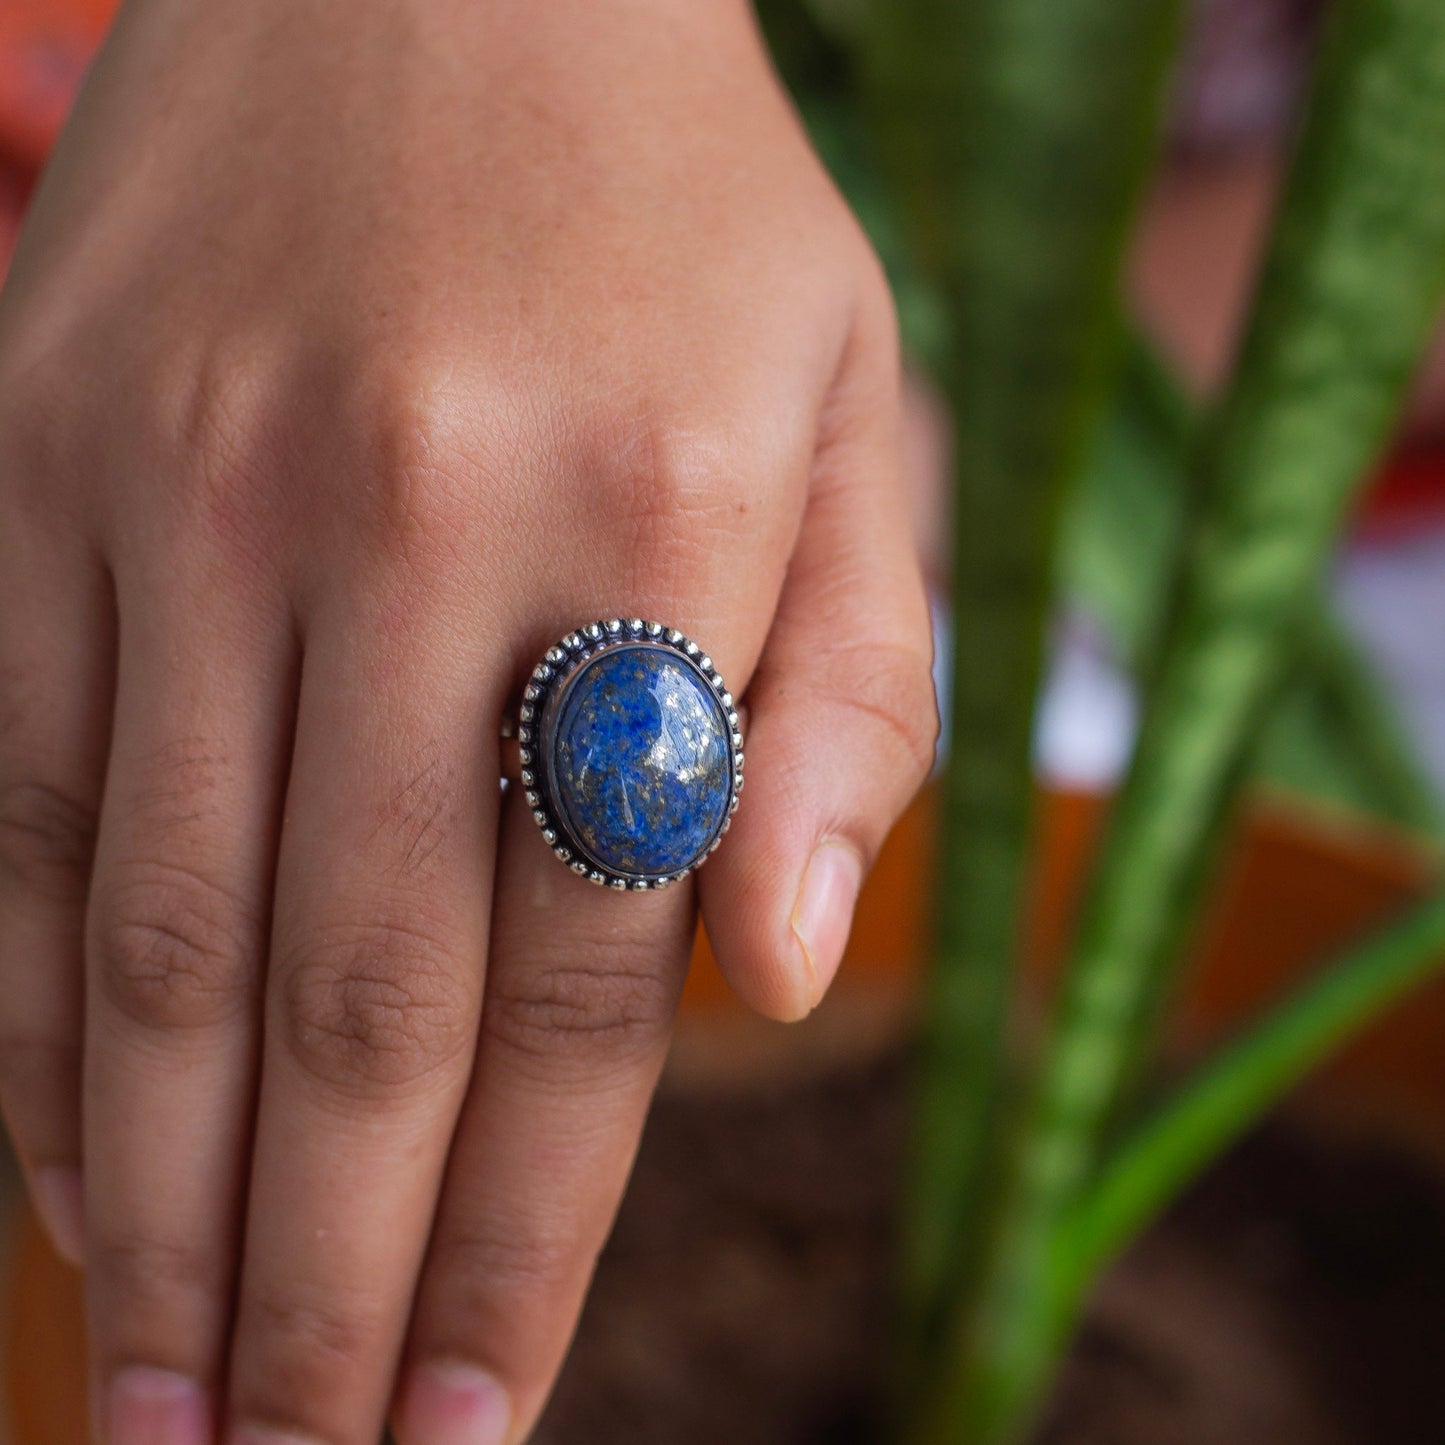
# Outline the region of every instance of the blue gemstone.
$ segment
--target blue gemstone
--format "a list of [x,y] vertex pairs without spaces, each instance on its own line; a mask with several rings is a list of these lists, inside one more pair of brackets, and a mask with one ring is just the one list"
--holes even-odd
[[703,677],[678,655],[663,647],[641,644],[605,652],[583,665],[563,696],[553,732],[552,775],[555,800],[570,832],[596,862],[620,874],[663,876],[687,867],[704,853],[725,822],[731,791],[730,727],[720,702]]

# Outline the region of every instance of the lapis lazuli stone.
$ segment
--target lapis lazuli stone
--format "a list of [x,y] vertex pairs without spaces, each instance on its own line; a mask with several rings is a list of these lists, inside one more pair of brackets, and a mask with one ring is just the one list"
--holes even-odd
[[660,646],[638,645],[605,652],[583,665],[562,699],[553,734],[552,771],[555,799],[570,831],[598,863],[620,874],[662,877],[690,866],[705,852],[726,819],[731,793],[730,725],[720,702],[703,677],[678,655]]

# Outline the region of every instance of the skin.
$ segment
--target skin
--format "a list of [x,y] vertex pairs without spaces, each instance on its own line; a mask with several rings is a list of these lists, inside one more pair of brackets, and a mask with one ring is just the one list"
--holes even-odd
[[[860,874],[930,765],[935,730],[928,624],[899,465],[898,367],[891,304],[874,258],[806,143],[738,0],[349,0],[131,0],[95,69],[33,209],[0,304],[0,1099],[41,1214],[86,1272],[97,1439],[116,1445],[373,1444],[389,1410],[401,1445],[491,1445],[523,1439],[541,1411],[620,1193],[664,1053],[699,901],[719,958],[741,996],[777,1019],[807,1014],[837,969]],[[538,654],[581,621],[618,614],[660,618],[702,641],[749,707],[748,786],[733,832],[693,885],[642,897],[598,891],[562,868],[498,784],[498,723]]]

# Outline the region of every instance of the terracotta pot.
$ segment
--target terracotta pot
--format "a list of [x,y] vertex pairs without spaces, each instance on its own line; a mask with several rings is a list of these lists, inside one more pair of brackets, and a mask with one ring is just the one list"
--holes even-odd
[[[1250,810],[1204,929],[1196,963],[1176,1009],[1173,1049],[1191,1055],[1233,1028],[1331,951],[1380,922],[1432,886],[1434,860],[1397,837],[1344,830],[1266,802]],[[755,1021],[733,1002],[702,937],[685,997],[673,1076],[756,1077],[759,1068],[811,1068],[900,1034],[907,1024],[926,943],[926,904],[936,799],[925,793],[896,829],[863,894],[848,959],[833,996],[807,1025],[792,1030]],[[10,1364],[8,1404],[17,1445],[84,1445],[86,1436],[81,1308],[77,1277],[53,1257],[33,1223],[25,1221],[16,1240],[9,1298],[4,1303],[5,1346]],[[1362,1037],[1305,1088],[1301,1102],[1333,1116],[1387,1127],[1445,1154],[1445,989],[1445,980],[1424,989]],[[1050,794],[1043,799],[1040,848],[1027,953],[1031,976],[1043,987],[1057,963],[1087,854],[1104,812],[1100,798],[1079,794]]]
[[[1247,810],[1173,1011],[1171,1047],[1181,1063],[1230,1032],[1352,939],[1362,936],[1438,884],[1438,858],[1402,834],[1367,830],[1266,797]],[[702,937],[684,1001],[676,1065],[714,1080],[764,1067],[806,1068],[906,1026],[927,941],[927,900],[937,797],[925,792],[896,829],[865,888],[849,953],[833,995],[805,1027],[789,1030],[754,1022],[733,1002]],[[1307,1105],[1392,1128],[1445,1154],[1445,983],[1443,976],[1373,1027],[1307,1084],[1301,1095]],[[1099,795],[1056,791],[1041,798],[1040,835],[1025,967],[1042,991],[1059,964],[1089,852],[1107,806]]]

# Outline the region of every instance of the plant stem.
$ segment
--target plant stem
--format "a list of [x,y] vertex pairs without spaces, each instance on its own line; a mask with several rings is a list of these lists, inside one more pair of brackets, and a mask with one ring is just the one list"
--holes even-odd
[[930,1445],[1015,1440],[1028,1423],[1069,1323],[1054,1288],[1066,1265],[1067,1223],[1089,1178],[1177,961],[1249,751],[1321,576],[1348,499],[1385,437],[1445,295],[1445,8],[1435,0],[1338,0],[1236,377],[1204,441],[1177,586],[1132,768],[1115,806],[1086,904],[1041,1074],[1037,1097],[1013,1166],[1002,1222],[991,1244],[978,1306],[958,1321],[952,1371],[930,1406],[920,1440]]
[[1064,1302],[1157,1215],[1206,1164],[1241,1134],[1327,1054],[1417,984],[1445,966],[1445,895],[1442,891],[1416,907],[1401,920],[1307,982],[1189,1082],[1161,1112],[1118,1150],[1076,1208],[1066,1232],[1067,1269],[1058,1284]]
[[890,0],[874,7],[867,53],[887,159],[900,180],[922,262],[945,300],[951,327],[942,378],[957,419],[953,609],[955,618],[951,750],[946,782],[935,967],[928,978],[911,1181],[907,1190],[903,1292],[910,1354],[918,1362],[972,1268],[995,1178],[1006,1033],[1032,812],[1030,750],[1060,500],[1101,405],[1113,345],[1116,285],[1127,221],[1147,171],[1176,6],[1146,0]]

